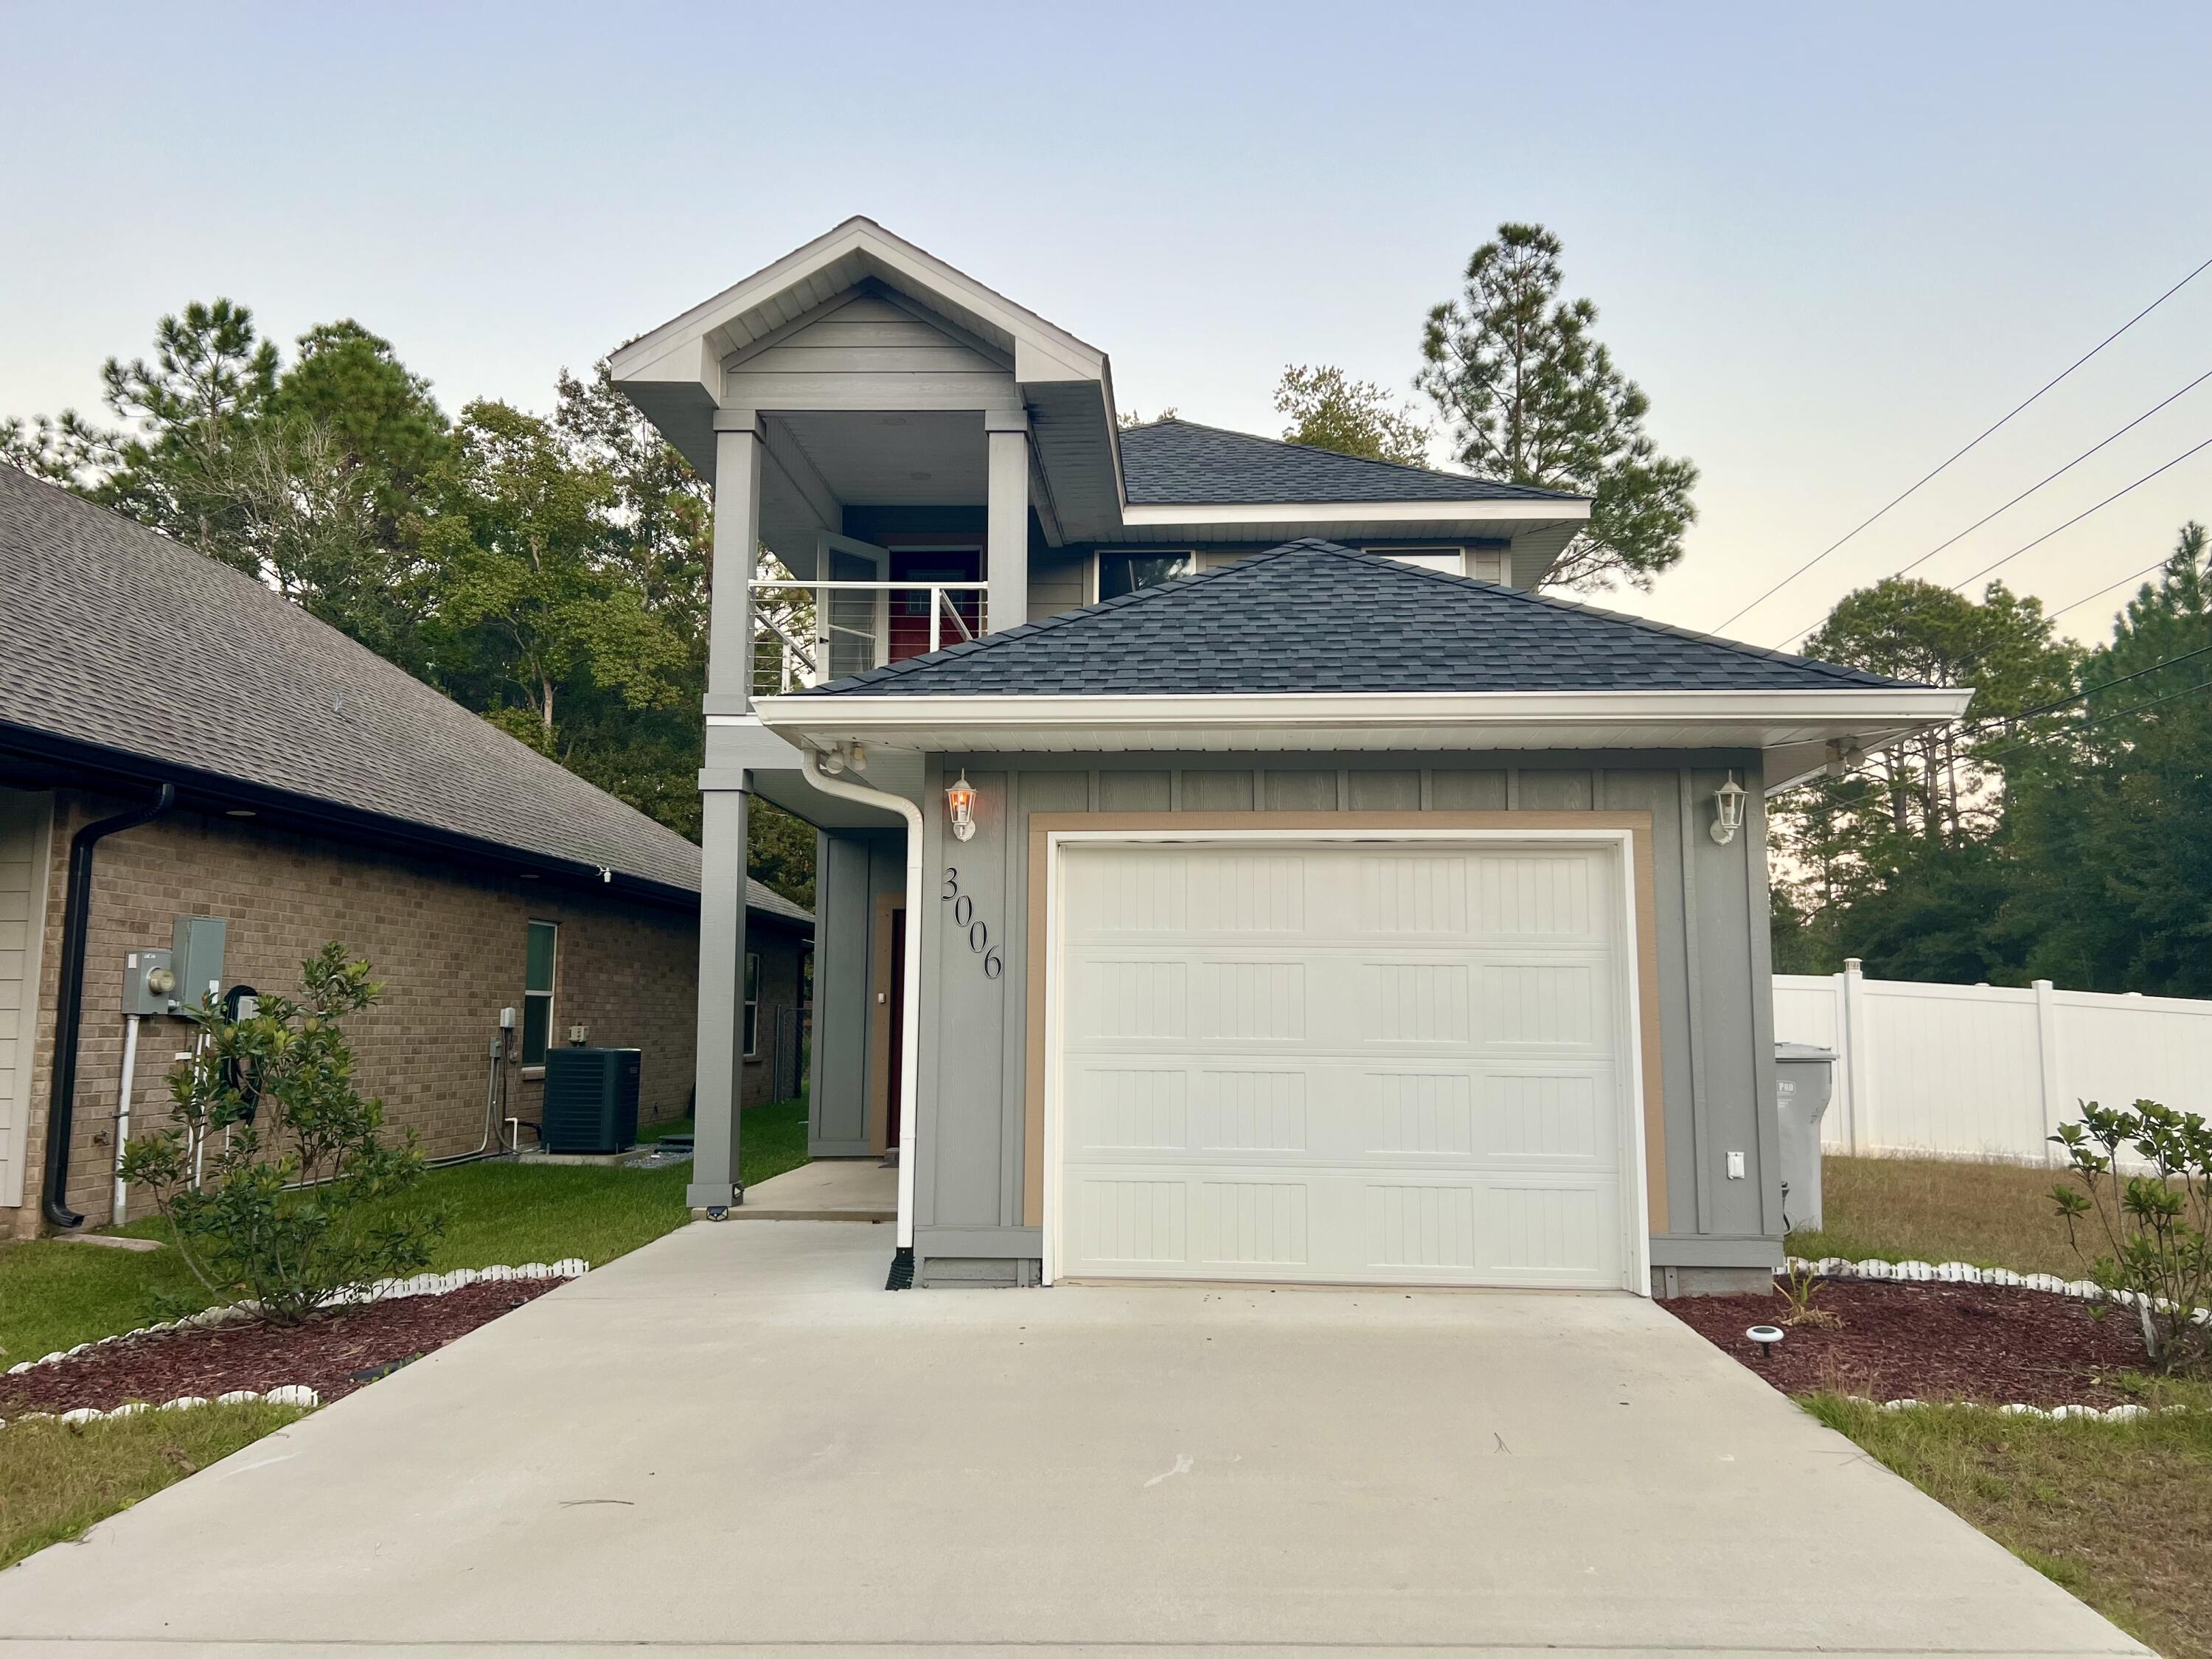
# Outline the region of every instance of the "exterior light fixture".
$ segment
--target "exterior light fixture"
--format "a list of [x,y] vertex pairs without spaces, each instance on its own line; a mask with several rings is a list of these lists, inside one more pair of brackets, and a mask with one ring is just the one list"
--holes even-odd
[[976,796],[975,789],[966,779],[963,768],[957,781],[948,787],[945,792],[947,811],[954,837],[962,842],[971,839],[975,832],[974,810]]
[[1751,1326],[1746,1332],[1747,1338],[1753,1344],[1762,1363],[1766,1359],[1775,1346],[1782,1343],[1785,1333],[1778,1327],[1766,1324]]
[[1732,771],[1727,781],[1715,793],[1716,816],[1710,831],[1712,839],[1717,844],[1726,845],[1733,841],[1743,821],[1744,801],[1747,793],[1737,781]]

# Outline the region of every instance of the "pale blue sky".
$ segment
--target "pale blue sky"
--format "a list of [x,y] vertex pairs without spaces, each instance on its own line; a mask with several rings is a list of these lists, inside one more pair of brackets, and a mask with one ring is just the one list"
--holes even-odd
[[[157,313],[219,293],[248,303],[279,339],[345,314],[387,336],[451,409],[476,395],[548,406],[554,372],[592,359],[854,212],[864,212],[1110,352],[1124,404],[1273,433],[1272,386],[1285,362],[1323,362],[1405,387],[1425,307],[1452,293],[1464,256],[1504,217],[1540,219],[1565,238],[1571,287],[1601,306],[1602,334],[1653,398],[1653,436],[1705,471],[1687,559],[1633,609],[1706,628],[1898,491],[2212,252],[2212,177],[2205,139],[2212,17],[2202,6],[66,6],[5,3],[0,90],[14,155],[0,182],[0,415],[96,404],[99,360],[143,350]],[[2212,366],[2212,271],[1966,461],[1731,632],[1771,644],[1816,617],[1845,587],[1895,569]],[[2160,556],[2186,516],[2212,517],[2212,449],[2008,567],[2006,574],[2058,605]],[[1922,569],[1960,579],[2212,434],[2212,382]],[[2100,635],[2113,604],[2100,600],[2067,620]]]

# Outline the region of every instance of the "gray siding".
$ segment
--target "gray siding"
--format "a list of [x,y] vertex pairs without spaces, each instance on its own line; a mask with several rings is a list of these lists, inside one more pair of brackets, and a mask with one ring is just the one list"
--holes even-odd
[[875,1152],[869,1135],[869,1103],[872,1066],[871,976],[874,960],[876,898],[883,893],[903,894],[905,877],[903,837],[896,832],[820,832],[817,848],[817,937],[814,1031],[810,1065],[809,1152],[812,1158],[864,1156]]
[[[1763,818],[1755,810],[1732,845],[1717,846],[1706,832],[1711,793],[1732,768],[1758,798],[1758,757],[1751,754],[1443,756],[1411,766],[1412,756],[1284,756],[1280,765],[1255,765],[1251,756],[949,756],[931,760],[923,800],[936,800],[948,769],[963,767],[981,796],[976,836],[963,845],[945,835],[942,811],[926,812],[923,1008],[916,1177],[917,1255],[946,1258],[943,1280],[975,1274],[977,1261],[1035,1258],[1041,1246],[1024,1218],[1028,819],[1031,812],[1205,811],[1646,811],[1651,814],[1669,1228],[1653,1241],[1654,1265],[1765,1267],[1779,1261],[1780,1211],[1774,1118]],[[1003,959],[1004,973],[993,980],[940,893],[949,867]],[[1747,1179],[1726,1179],[1728,1152],[1744,1152]]]
[[864,295],[791,332],[775,336],[726,369],[725,403],[732,407],[759,409],[883,408],[904,409],[998,408],[1013,405],[1013,383],[1006,364],[877,295]]

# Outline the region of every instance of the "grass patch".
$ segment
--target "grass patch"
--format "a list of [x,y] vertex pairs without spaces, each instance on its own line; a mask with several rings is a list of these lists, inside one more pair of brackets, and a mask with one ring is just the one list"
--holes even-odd
[[304,1408],[252,1404],[208,1407],[179,1412],[155,1412],[75,1426],[55,1421],[13,1423],[0,1431],[0,1569],[50,1545],[76,1537],[96,1522],[301,1417]]
[[1809,1396],[1802,1402],[1812,1413],[2127,1631],[2172,1659],[2212,1659],[2212,1389],[2198,1383],[2147,1385],[2146,1403],[2186,1403],[2188,1411],[2119,1423],[2039,1420],[1973,1407],[1926,1407],[1893,1413],[1831,1395]]
[[2057,1169],[1923,1158],[1830,1156],[1822,1160],[1824,1227],[1792,1232],[1788,1242],[1791,1253],[1809,1258],[1947,1261],[2052,1273],[2070,1279],[2087,1277],[2087,1263],[2074,1249],[2049,1194],[2063,1177]]
[[[431,1171],[422,1184],[420,1200],[445,1208],[449,1224],[431,1264],[433,1272],[580,1256],[596,1267],[684,1224],[688,1164],[644,1171],[583,1166],[538,1167],[487,1161]],[[52,1241],[25,1241],[0,1248],[0,1367],[163,1318],[164,1297],[198,1307],[210,1303],[173,1249],[143,1254]],[[806,1103],[802,1100],[754,1108],[744,1114],[741,1146],[742,1176],[749,1186],[806,1163]],[[154,1216],[116,1230],[125,1235],[167,1239],[167,1224]]]

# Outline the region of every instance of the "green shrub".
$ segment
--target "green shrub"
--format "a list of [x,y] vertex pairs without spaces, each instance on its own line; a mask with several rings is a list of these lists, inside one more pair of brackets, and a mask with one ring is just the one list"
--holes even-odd
[[[2054,1188],[2052,1195],[2074,1237],[2075,1224],[2094,1216],[2106,1252],[2090,1259],[2091,1276],[2108,1295],[2130,1295],[2135,1304],[2148,1358],[2157,1370],[2167,1372],[2203,1361],[2212,1346],[2212,1328],[2196,1316],[2212,1290],[2212,1128],[2203,1116],[2139,1099],[2131,1109],[2107,1109],[2083,1102],[2081,1121],[2064,1125],[2050,1139],[2065,1152],[2076,1185]],[[2150,1173],[2120,1176],[2116,1163],[2123,1146],[2149,1167]],[[2075,1249],[2089,1258],[2077,1237]]]
[[198,1030],[191,1058],[170,1073],[171,1128],[131,1140],[121,1165],[125,1179],[144,1184],[171,1226],[180,1256],[210,1293],[252,1298],[266,1321],[292,1324],[381,1279],[422,1270],[442,1230],[443,1218],[397,1201],[419,1183],[426,1168],[411,1132],[397,1146],[381,1140],[382,1103],[362,1098],[353,1085],[353,1058],[341,1022],[374,1004],[382,991],[364,960],[350,960],[335,942],[303,965],[304,1001],[264,996],[252,1018],[232,1020],[214,1003],[188,1011]]

